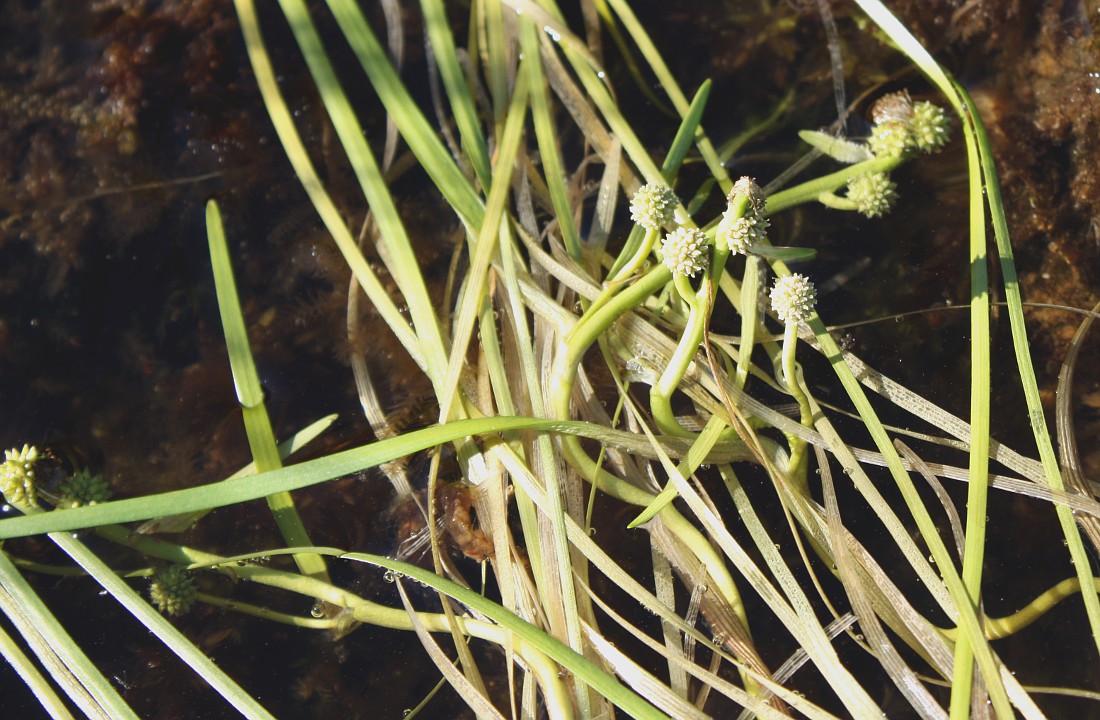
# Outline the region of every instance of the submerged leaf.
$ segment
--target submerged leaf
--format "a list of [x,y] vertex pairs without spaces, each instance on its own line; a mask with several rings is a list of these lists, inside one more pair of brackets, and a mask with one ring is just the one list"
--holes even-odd
[[875,156],[866,145],[818,131],[804,130],[799,132],[799,137],[805,142],[821,152],[838,161],[848,164],[853,164],[871,159]]

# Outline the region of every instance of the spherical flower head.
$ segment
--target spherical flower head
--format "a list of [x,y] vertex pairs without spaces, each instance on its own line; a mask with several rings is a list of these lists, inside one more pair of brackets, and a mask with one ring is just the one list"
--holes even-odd
[[870,110],[873,121],[877,124],[882,124],[890,122],[900,122],[908,125],[913,111],[913,106],[908,90],[904,90],[887,94],[877,100]]
[[149,589],[150,597],[153,603],[161,612],[172,616],[181,615],[187,612],[196,600],[198,588],[186,569],[177,565],[172,565],[156,571]]
[[0,465],[0,491],[9,504],[19,508],[31,507],[37,505],[37,494],[35,486],[36,477],[35,466],[39,457],[37,447],[24,445],[22,450],[14,449],[5,451],[5,462]]
[[816,291],[813,284],[805,276],[798,274],[778,277],[770,293],[772,308],[782,322],[786,324],[799,323],[805,320],[813,313],[816,300]]
[[874,126],[868,144],[871,150],[877,158],[902,158],[913,146],[912,130],[906,122],[891,120]]
[[663,263],[675,275],[684,275],[690,278],[707,267],[707,238],[704,232],[696,228],[687,228],[681,227],[666,235],[662,244]]
[[731,205],[739,195],[747,198],[751,211],[763,216],[766,202],[766,198],[763,191],[753,178],[746,176],[741,176],[734,184],[728,196],[728,201]]
[[84,469],[78,471],[60,483],[58,507],[71,508],[96,504],[108,500],[111,493],[107,482],[102,476]]
[[891,208],[897,197],[896,186],[885,173],[868,173],[851,179],[848,183],[847,198],[854,202],[858,211],[867,217],[872,218],[886,214]]
[[734,217],[732,210],[727,210],[724,214],[718,230],[718,237],[725,242],[732,253],[747,254],[753,246],[760,244],[766,239],[767,230],[770,224],[768,219],[762,214],[751,211],[745,215],[739,218]]
[[914,105],[910,126],[912,140],[915,147],[922,152],[929,153],[939,151],[945,145],[949,138],[949,120],[943,109],[929,102],[921,101]]
[[646,229],[655,230],[667,224],[673,220],[675,210],[679,202],[675,194],[668,187],[650,183],[642,186],[634,195],[630,204],[631,216],[634,222]]

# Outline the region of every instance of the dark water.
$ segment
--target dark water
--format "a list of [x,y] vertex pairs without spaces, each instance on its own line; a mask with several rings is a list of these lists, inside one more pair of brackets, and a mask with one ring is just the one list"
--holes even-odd
[[[225,217],[241,293],[276,432],[280,437],[327,413],[338,412],[342,420],[311,450],[318,455],[371,439],[354,394],[345,324],[347,273],[281,154],[254,87],[231,5],[217,0],[79,3],[7,1],[0,16],[0,399],[0,444],[48,446],[66,466],[86,466],[103,473],[121,497],[222,479],[249,460],[222,342],[203,227],[203,202],[217,197]],[[892,3],[975,96],[991,128],[1028,299],[1090,308],[1096,298],[1097,218],[1097,18],[1080,3],[941,2]],[[965,170],[954,147],[898,174],[901,203],[885,221],[859,221],[816,207],[793,212],[775,222],[786,243],[820,248],[812,271],[834,288],[822,297],[822,314],[838,324],[936,306],[943,312],[849,329],[846,340],[875,366],[957,413],[966,415],[966,316],[948,308],[967,302]],[[771,178],[801,153],[795,130],[828,125],[836,116],[824,34],[813,3],[680,2],[636,4],[685,89],[715,79],[706,126],[718,145],[766,116],[793,86],[791,112],[733,159],[732,171]],[[413,635],[364,627],[337,643],[326,636],[200,608],[178,624],[280,717],[397,717],[427,694],[437,679]],[[37,588],[142,717],[228,717],[234,714],[89,582],[37,577]],[[1071,570],[1059,547],[1050,548],[1052,514],[1034,504],[995,496],[987,581],[991,614],[1012,611]],[[387,482],[375,475],[332,483],[298,499],[315,543],[388,554],[397,543]],[[1036,626],[998,647],[1010,664],[1030,672],[1025,682],[1097,688],[1096,664],[1056,660],[1087,656],[1080,600],[1071,599]],[[347,213],[359,222],[364,214],[285,29],[272,15],[264,28],[303,133]],[[930,93],[899,57],[857,31],[850,6],[834,7],[845,51],[849,95],[878,86]],[[415,424],[431,414],[430,391],[376,317],[365,314],[362,331],[388,404]],[[181,541],[227,553],[279,542],[265,509],[255,505],[212,515]],[[444,278],[455,228],[426,211],[437,203],[412,176],[394,188],[431,277]],[[1076,318],[1049,311],[1029,315],[1040,382],[1050,389]],[[676,126],[609,61],[626,110],[651,148],[662,152]],[[997,437],[1026,439],[1022,399],[1008,382],[995,398]],[[362,595],[397,604],[393,588],[360,567],[333,566],[336,580]],[[305,615],[308,604],[210,577],[203,587]],[[0,679],[8,717],[35,717],[37,704],[7,667]],[[1079,370],[1082,427],[1095,438],[1098,377],[1092,364]],[[59,562],[47,545],[30,539],[5,545],[12,554]],[[463,705],[446,689],[428,709],[432,717],[459,716]],[[409,77],[423,77],[418,25],[410,22]],[[359,108],[372,139],[382,137],[379,109],[367,95]],[[1000,322],[995,364],[1010,374],[1010,344]],[[119,568],[140,564],[137,558],[89,541]],[[859,102],[847,129],[866,132],[866,102]],[[789,651],[780,632],[775,633],[774,663]],[[831,702],[810,678],[804,684],[816,701]],[[1068,703],[1049,707],[1088,714],[1093,706]],[[620,527],[622,508],[602,510]]]

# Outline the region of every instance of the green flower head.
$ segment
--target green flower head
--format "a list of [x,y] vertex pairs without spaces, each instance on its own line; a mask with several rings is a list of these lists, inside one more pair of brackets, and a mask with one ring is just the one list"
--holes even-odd
[[813,284],[804,276],[797,273],[777,278],[770,294],[772,309],[785,324],[799,323],[807,319],[813,313],[816,301],[816,291]]
[[731,205],[739,195],[746,198],[749,202],[750,212],[762,215],[764,212],[766,202],[766,198],[763,191],[753,178],[747,176],[743,176],[734,183],[728,196],[728,201]]
[[874,126],[867,144],[877,158],[902,158],[913,146],[913,137],[909,124],[900,121],[892,120]]
[[696,228],[687,228],[681,227],[666,235],[662,244],[663,263],[675,275],[684,275],[690,277],[705,269],[707,264],[707,236],[703,231]]
[[174,616],[186,613],[195,602],[198,590],[194,581],[187,570],[177,564],[156,570],[149,588],[149,595],[154,605],[163,613]]
[[851,179],[848,183],[847,197],[854,202],[858,211],[867,217],[872,218],[886,214],[891,208],[897,197],[896,186],[885,173],[868,173]]
[[734,218],[731,211],[727,210],[724,215],[718,231],[718,236],[725,242],[732,253],[746,254],[755,245],[761,244],[766,238],[767,230],[770,224],[768,219],[761,214],[751,212],[739,218]]
[[728,205],[716,232],[718,242],[724,243],[732,253],[746,254],[752,247],[765,241],[769,222],[765,214],[766,198],[761,188],[752,178],[743,175],[733,186],[728,196]]
[[0,491],[8,503],[20,509],[37,505],[37,494],[35,486],[36,477],[35,468],[39,455],[37,448],[33,446],[24,445],[22,450],[14,449],[5,451],[5,461],[0,466]]
[[669,223],[673,220],[676,207],[679,203],[678,199],[671,189],[661,185],[651,183],[642,186],[639,190],[635,192],[630,205],[631,215],[634,222],[646,229],[655,230]]
[[108,500],[111,494],[107,481],[101,475],[93,473],[86,469],[81,469],[60,483],[58,507],[65,507],[70,508],[95,504]]
[[937,151],[945,145],[949,136],[949,123],[946,113],[936,105],[925,101],[913,103],[906,90],[884,96],[878,100],[872,108],[871,113],[876,124],[868,141],[869,146],[876,157],[902,158],[905,154],[915,151],[928,153]]
[[945,145],[949,138],[949,120],[943,109],[929,102],[920,101],[914,105],[911,123],[912,140],[916,148],[922,152],[929,153],[939,151]]

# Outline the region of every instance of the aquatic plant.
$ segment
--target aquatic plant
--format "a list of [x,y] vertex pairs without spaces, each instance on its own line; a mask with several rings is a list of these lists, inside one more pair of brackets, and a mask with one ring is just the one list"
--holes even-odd
[[[817,310],[814,285],[787,265],[814,260],[813,248],[774,246],[783,212],[815,203],[877,219],[899,199],[890,173],[947,144],[949,122],[938,106],[894,92],[878,102],[867,142],[812,130],[802,135],[818,153],[845,165],[786,188],[730,178],[701,121],[711,92],[705,83],[689,102],[625,1],[597,3],[611,32],[630,37],[680,124],[659,166],[616,101],[603,64],[552,3],[471,3],[471,47],[459,52],[442,0],[422,0],[421,9],[442,91],[437,115],[454,121],[442,134],[418,107],[356,3],[330,0],[328,7],[388,116],[463,237],[446,308],[432,292],[385,173],[393,167],[378,161],[305,2],[279,2],[369,212],[361,237],[373,244],[387,275],[366,260],[345,213],[317,168],[287,105],[252,0],[236,5],[254,74],[283,150],[354,278],[352,305],[363,292],[434,388],[438,424],[395,431],[362,363],[353,365],[364,412],[379,441],[290,466],[282,462],[332,423],[327,417],[277,444],[236,289],[218,203],[207,205],[207,230],[225,341],[254,463],[231,478],[190,489],[110,501],[95,477],[82,471],[65,480],[56,502],[36,489],[36,449],[11,450],[0,471],[3,493],[20,516],[0,520],[0,539],[45,534],[248,717],[267,717],[266,712],[74,535],[77,530],[131,549],[146,562],[152,603],[174,617],[198,602],[300,628],[344,635],[361,623],[414,631],[444,679],[480,716],[498,714],[466,642],[474,637],[504,648],[513,708],[525,717],[602,717],[617,708],[633,718],[727,716],[735,706],[764,717],[883,716],[879,694],[838,647],[843,641],[867,651],[875,671],[920,717],[965,717],[988,701],[999,717],[1037,713],[1034,699],[991,647],[1082,586],[1093,638],[1100,650],[1100,604],[1074,517],[1096,518],[1096,500],[1066,491],[1052,452],[1028,351],[1010,246],[985,132],[967,96],[877,1],[859,3],[930,79],[960,119],[971,176],[971,418],[966,423],[873,370],[841,348]],[[987,493],[990,483],[1054,502],[1078,576],[1036,596],[1026,612],[991,620],[981,610]],[[428,536],[432,568],[343,548],[314,547],[289,493],[374,467],[382,467]],[[989,293],[984,233],[987,208],[994,222],[1016,352],[1042,465],[990,439]],[[193,526],[207,511],[265,497],[285,545],[229,556],[150,536]],[[36,623],[76,677],[62,687],[88,713],[127,718],[133,714],[39,602],[33,622],[16,623],[27,636]],[[911,474],[968,480],[967,520],[952,551]],[[625,527],[594,516],[597,492],[626,507],[650,543],[649,585],[634,577],[612,555]],[[308,617],[198,589],[189,572],[202,569],[310,602]],[[439,455],[420,488],[396,460],[448,444],[465,483],[439,508]],[[329,566],[362,562],[385,571],[402,604],[360,596],[330,578]],[[440,544],[438,520],[495,581],[480,595]],[[0,555],[4,612],[34,596],[8,544]],[[878,413],[888,406],[939,421],[942,438],[886,427]],[[931,465],[899,442],[902,435],[966,453],[968,466]],[[860,516],[873,517],[878,540],[869,543],[850,509],[840,507],[832,471],[839,466],[853,486]],[[758,627],[790,639],[797,652],[779,668],[753,639]],[[577,161],[558,128],[568,121],[594,156]],[[795,671],[812,663],[828,687],[806,696]],[[412,579],[455,601],[428,606],[406,592]],[[766,499],[740,482],[749,475],[764,481],[775,513],[758,509]],[[722,313],[739,318],[739,337],[711,331]],[[47,679],[28,672],[49,708],[61,707]],[[623,632],[648,652],[633,658],[610,640]],[[873,466],[886,466],[897,490],[888,501]],[[818,401],[826,384],[847,400],[847,409]],[[602,576],[627,597],[604,597],[593,588]],[[280,554],[294,557],[293,572],[260,562]],[[602,168],[594,203],[583,189],[595,167]],[[682,171],[688,158],[707,169],[704,183]],[[433,635],[450,633],[457,665]],[[1016,476],[990,476],[993,455]],[[834,573],[841,588],[816,581],[819,573]],[[615,206],[629,196],[631,224]],[[885,397],[876,410],[864,388]],[[761,300],[772,275],[771,307]],[[746,603],[746,587],[764,602]],[[875,450],[853,447],[868,436]]]

